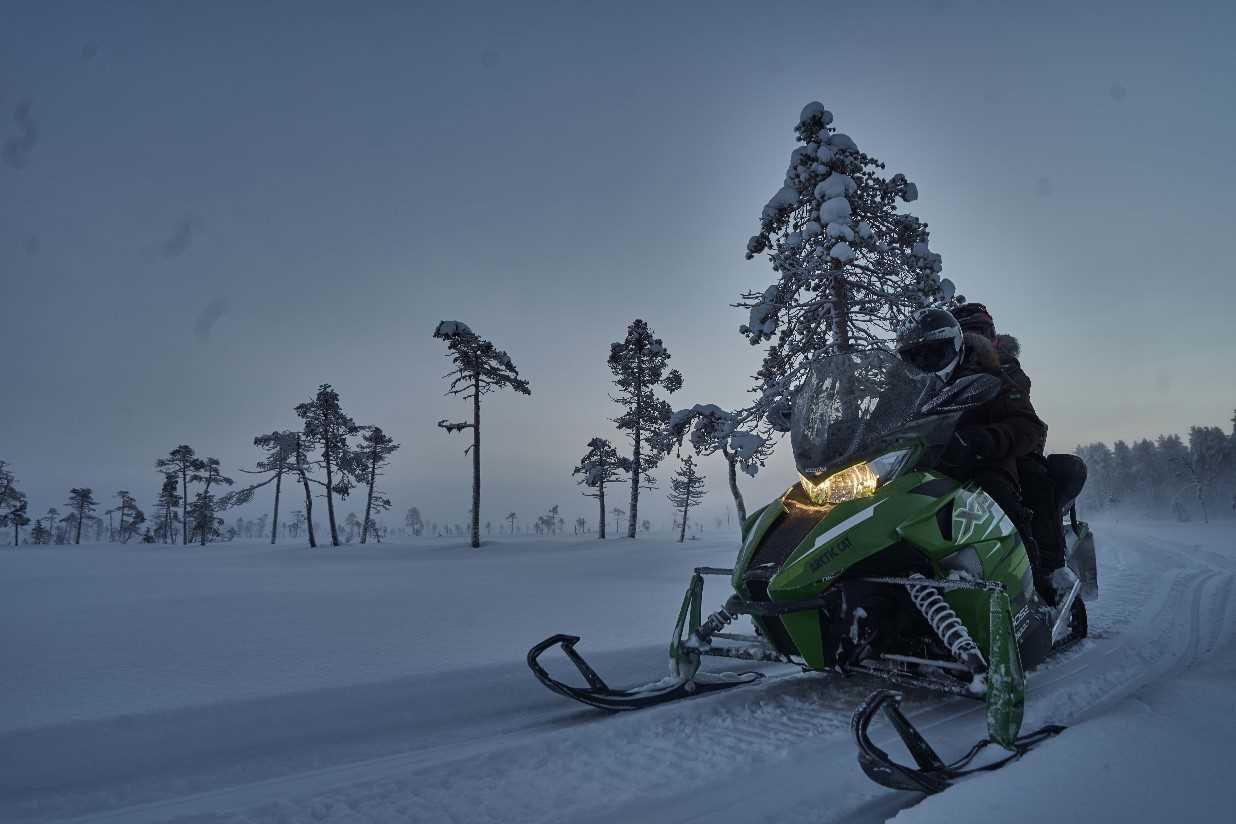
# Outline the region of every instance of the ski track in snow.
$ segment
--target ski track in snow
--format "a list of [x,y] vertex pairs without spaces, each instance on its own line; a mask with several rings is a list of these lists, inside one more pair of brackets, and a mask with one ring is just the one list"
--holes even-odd
[[[402,751],[349,761],[346,748],[332,760],[329,749],[319,757],[325,765],[246,782],[243,771],[112,792],[112,788],[78,788],[71,804],[30,793],[8,811],[28,820],[69,820],[83,824],[178,821],[199,824],[279,824],[304,821],[427,822],[819,821],[919,820],[927,820],[939,798],[888,791],[868,781],[858,768],[848,727],[853,708],[879,683],[774,667],[760,684],[639,712],[610,716],[577,706],[540,688],[521,665],[502,668],[494,683],[495,713],[476,707],[474,715],[414,741],[397,742]],[[1233,643],[1236,556],[1186,542],[1152,536],[1126,526],[1098,524],[1100,600],[1090,606],[1091,637],[1030,674],[1024,731],[1050,722],[1077,725],[1103,715],[1148,686],[1166,682]],[[912,718],[947,760],[985,735],[982,704],[912,694],[906,701]],[[663,647],[593,657],[601,674],[612,660],[654,679],[664,671]],[[437,695],[419,694],[411,684],[406,699],[484,701],[484,691],[457,694],[449,685]],[[502,695],[524,694],[515,679],[524,679],[546,694],[530,704],[517,697],[502,703]],[[1021,763],[1040,757],[1081,727],[1042,745]],[[900,752],[882,726],[873,735],[878,745]],[[111,808],[67,818],[91,805]],[[976,786],[991,779],[983,776],[962,783]]]

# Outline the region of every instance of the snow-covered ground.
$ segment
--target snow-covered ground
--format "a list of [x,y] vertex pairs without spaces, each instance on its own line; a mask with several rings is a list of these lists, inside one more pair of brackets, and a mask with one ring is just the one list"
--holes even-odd
[[[0,555],[0,821],[150,822],[843,821],[1227,821],[1236,805],[1236,786],[1227,776],[1236,724],[1236,538],[1231,524],[1193,526],[1098,524],[1102,598],[1090,611],[1094,637],[1031,675],[1026,730],[1050,721],[1073,725],[1012,767],[967,781],[937,797],[891,792],[869,782],[858,768],[848,730],[850,713],[874,684],[772,666],[759,685],[614,717],[575,704],[540,687],[523,663],[528,646],[555,631],[582,634],[581,649],[612,684],[628,684],[664,675],[666,641],[692,567],[731,563],[736,542],[722,533],[680,546],[666,538],[598,542],[590,539],[496,540],[477,552],[457,542],[319,549],[234,544],[208,547],[26,547]],[[914,699],[908,709],[944,756],[957,756],[984,733],[981,707],[970,702]],[[704,593],[719,605],[727,594],[718,578]]]

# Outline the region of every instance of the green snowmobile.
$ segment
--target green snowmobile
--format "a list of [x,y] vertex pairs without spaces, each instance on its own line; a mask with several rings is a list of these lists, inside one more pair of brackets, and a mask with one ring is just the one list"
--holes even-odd
[[[886,786],[936,793],[956,777],[986,743],[996,742],[1017,755],[1058,727],[1019,737],[1024,701],[1025,674],[1055,650],[1087,634],[1086,599],[1098,595],[1094,541],[1087,524],[1078,521],[1073,503],[1085,480],[1085,465],[1073,455],[1049,456],[1061,521],[1071,512],[1065,538],[1069,582],[1056,607],[1047,606],[1034,589],[1028,553],[1011,519],[977,486],[950,478],[939,466],[941,455],[966,411],[991,399],[1000,389],[999,377],[975,374],[945,386],[937,378],[911,372],[892,354],[876,351],[819,359],[797,395],[790,419],[791,442],[801,478],[778,499],[750,516],[743,526],[743,542],[733,569],[696,568],[683,601],[669,648],[670,677],[631,690],[610,689],[575,649],[579,637],[555,634],[530,650],[527,662],[538,679],[555,692],[606,710],[628,710],[750,683],[763,676],[755,672],[717,675],[698,671],[702,655],[790,663],[806,670],[866,674],[900,685],[985,701],[989,736],[960,761],[945,765],[899,710],[900,694],[886,689],[875,692],[855,713],[853,727],[864,772]],[[869,740],[866,727],[882,708],[918,764],[918,770],[895,763]],[[586,679],[587,687],[572,686],[550,677],[537,658],[557,644]],[[734,592],[721,609],[704,618],[701,610],[704,576],[728,576]],[[724,631],[741,615],[751,616],[755,637]]]

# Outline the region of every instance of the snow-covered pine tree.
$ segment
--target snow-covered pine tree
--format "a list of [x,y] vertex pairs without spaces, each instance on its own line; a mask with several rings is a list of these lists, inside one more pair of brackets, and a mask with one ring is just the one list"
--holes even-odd
[[189,475],[196,470],[198,462],[193,448],[185,444],[181,444],[170,452],[168,458],[161,458],[156,461],[156,468],[167,474],[171,473],[180,478],[181,486],[182,528],[182,545],[187,545],[189,541],[189,533],[188,505],[189,499],[187,486],[189,481]]
[[885,346],[913,310],[952,297],[952,284],[940,278],[941,258],[930,250],[927,225],[911,215],[898,212],[897,203],[916,200],[918,188],[901,174],[883,177],[884,163],[861,151],[850,137],[833,129],[833,116],[817,101],[804,106],[795,129],[799,145],[792,153],[783,185],[763,209],[759,231],[747,243],[747,259],[766,251],[777,279],[763,290],[744,292],[736,306],[749,310],[748,322],[739,328],[752,346],[771,341],[755,380],[757,401],[737,414],[738,428],[764,427],[783,432],[788,429],[789,403],[817,353],[849,352]]
[[708,455],[720,452],[726,461],[729,487],[739,515],[740,532],[746,519],[745,503],[737,483],[737,469],[741,469],[753,478],[771,455],[774,444],[772,439],[740,427],[741,413],[724,410],[713,404],[697,404],[693,407],[675,412],[668,427],[669,436],[681,446],[684,436],[690,430],[690,443],[697,454]]
[[51,544],[52,531],[45,526],[42,519],[36,519],[34,528],[32,530],[30,539],[32,544],[39,545],[44,545]]
[[82,525],[88,518],[92,518],[97,504],[94,498],[92,489],[87,487],[71,488],[69,500],[66,505],[71,508],[74,519],[74,544],[80,544]]
[[181,506],[181,499],[178,490],[179,483],[175,473],[167,472],[164,476],[156,506],[158,522],[157,529],[158,538],[164,543],[174,543],[174,526],[179,517],[177,509]]
[[15,473],[9,468],[8,462],[0,461],[0,527],[12,526],[14,530],[13,546],[17,548],[20,538],[20,528],[30,523],[28,516],[28,503],[26,495],[17,489]]
[[347,439],[358,431],[357,425],[342,409],[339,395],[330,384],[322,384],[313,398],[295,407],[295,413],[303,420],[302,445],[307,448],[320,450],[320,457],[313,463],[324,468],[325,481],[314,481],[325,488],[332,545],[340,546],[334,508],[334,495],[346,498],[352,487],[357,465]]
[[[220,501],[220,508],[242,505],[250,501],[257,490],[273,482],[276,486],[270,540],[273,546],[277,541],[282,475],[296,471],[295,461],[297,434],[289,429],[256,436],[252,441],[255,446],[265,451],[265,456],[258,460],[254,470],[241,469],[245,474],[267,475],[265,479],[249,486],[231,492]],[[265,518],[263,514],[260,532],[264,532]]]
[[617,480],[621,472],[629,469],[630,461],[619,456],[614,446],[609,440],[594,436],[588,443],[588,450],[573,471],[573,475],[581,475],[579,483],[592,491],[583,494],[598,499],[599,504],[598,531],[598,539],[606,539],[606,528],[605,489],[606,485]]
[[705,493],[704,482],[706,478],[698,472],[692,455],[688,454],[671,480],[671,491],[667,497],[675,508],[681,510],[679,543],[684,542],[690,509],[701,502]]
[[13,546],[17,547],[20,542],[20,529],[32,522],[28,516],[28,503],[26,495],[12,486],[9,486],[3,499],[0,499],[0,527],[12,526],[13,530]]
[[511,512],[503,519],[509,522],[509,534],[513,535],[515,532],[515,528],[517,519],[517,515],[515,512]]
[[630,505],[627,538],[635,538],[637,534],[639,490],[642,486],[649,489],[655,488],[655,480],[650,473],[662,460],[667,451],[663,435],[672,413],[669,403],[655,395],[659,387],[672,394],[682,387],[683,379],[679,370],[667,369],[670,356],[661,339],[657,338],[644,320],[636,319],[629,325],[624,340],[613,343],[607,360],[620,393],[612,399],[624,408],[624,412],[613,421],[619,430],[626,433],[632,444],[632,456],[629,463],[631,478]]
[[1234,443],[1220,427],[1210,426],[1192,426],[1189,433],[1189,472],[1195,490],[1195,494],[1205,523],[1209,523],[1209,512],[1206,499],[1211,496],[1221,478],[1230,471]]
[[216,458],[208,457],[197,461],[194,473],[189,478],[190,482],[203,484],[203,488],[195,496],[191,506],[194,530],[200,540],[200,545],[204,547],[210,537],[217,534],[217,525],[221,522],[216,513],[222,509],[211,489],[215,486],[230,486],[234,483],[233,479],[223,476],[220,469],[220,461]]
[[464,452],[472,451],[473,481],[471,515],[471,547],[480,547],[479,521],[480,501],[480,412],[482,395],[506,387],[525,395],[531,395],[529,382],[521,378],[510,356],[504,351],[497,349],[492,342],[479,337],[464,323],[457,321],[441,321],[435,329],[434,336],[447,342],[450,358],[455,367],[446,375],[452,380],[446,395],[457,395],[472,401],[473,415],[471,422],[449,423],[445,418],[437,423],[449,433],[470,428],[473,433],[473,443]]
[[[367,500],[360,543],[365,544],[373,521],[376,478],[383,474],[380,470],[389,463],[389,456],[401,447],[379,427],[374,426],[363,427],[363,434],[357,450],[358,456],[363,463],[364,479],[367,484]],[[378,497],[389,508],[389,501],[384,494],[379,492]]]
[[410,507],[405,516],[405,526],[411,531],[414,536],[420,536],[424,530],[424,523],[421,515],[417,507]]
[[111,540],[116,540],[122,543],[127,543],[135,534],[145,520],[145,515],[138,506],[134,497],[128,490],[120,490],[115,494],[119,501],[116,507],[107,511],[110,524],[110,516],[114,513],[118,515],[119,522],[111,536]]

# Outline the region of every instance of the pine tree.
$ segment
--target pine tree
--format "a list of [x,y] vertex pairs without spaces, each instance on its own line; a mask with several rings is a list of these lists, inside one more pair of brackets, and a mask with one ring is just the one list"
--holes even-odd
[[75,533],[74,542],[75,546],[80,544],[82,524],[89,518],[93,517],[93,513],[97,504],[93,497],[92,488],[83,487],[81,488],[72,488],[67,506],[71,508],[75,520],[74,527]]
[[160,539],[165,543],[170,543],[174,541],[174,527],[178,517],[177,508],[181,506],[181,497],[178,492],[178,481],[175,474],[170,472],[165,474],[156,506],[158,514],[158,531]]
[[51,530],[44,526],[42,519],[36,519],[34,528],[31,533],[31,543],[37,545],[46,545],[50,543],[52,538]]
[[448,423],[445,418],[437,423],[449,433],[471,428],[474,442],[464,452],[472,451],[473,481],[471,516],[471,547],[479,548],[480,474],[480,412],[482,395],[498,389],[508,388],[525,395],[531,395],[529,383],[520,377],[517,369],[507,353],[496,348],[493,343],[478,336],[465,324],[457,321],[441,321],[436,328],[433,336],[447,342],[450,358],[455,367],[447,375],[451,380],[447,395],[456,395],[472,401],[473,413],[471,422]]
[[626,471],[630,465],[629,461],[619,456],[615,448],[609,440],[594,436],[588,443],[589,448],[573,471],[573,475],[581,475],[579,483],[592,491],[583,494],[599,499],[598,539],[602,540],[606,539],[606,529],[605,488],[607,484],[616,481],[622,471]]
[[418,508],[412,506],[407,512],[405,518],[405,526],[412,531],[413,536],[420,536],[424,530],[425,526]]
[[195,496],[191,509],[194,531],[199,537],[201,546],[206,546],[208,539],[218,533],[218,524],[222,522],[215,514],[222,508],[211,491],[212,487],[218,485],[229,486],[234,483],[232,479],[221,475],[220,462],[217,458],[209,457],[198,461],[194,472],[189,478],[190,482],[203,484],[203,489]]
[[660,462],[666,453],[664,430],[671,417],[670,404],[655,395],[655,389],[662,388],[671,394],[681,388],[683,381],[681,373],[667,367],[670,356],[661,339],[656,338],[646,322],[637,318],[629,325],[624,340],[612,344],[608,362],[620,394],[612,399],[625,409],[623,414],[613,420],[619,430],[627,433],[633,448],[630,463],[631,483],[630,507],[627,538],[635,538],[638,519],[639,488],[655,488],[655,480],[650,473]]
[[8,463],[0,460],[0,527],[12,526],[14,531],[13,547],[17,547],[20,539],[20,528],[30,523],[27,513],[28,505],[26,495],[18,490],[16,486],[16,478],[14,472],[8,468]]
[[182,542],[185,546],[189,543],[188,494],[189,475],[198,469],[199,462],[196,457],[194,449],[188,445],[182,444],[172,450],[167,458],[161,458],[156,461],[156,468],[179,477],[181,482],[182,530]]
[[509,523],[509,534],[513,535],[515,532],[515,526],[517,519],[516,513],[512,511],[505,518]]
[[1221,428],[1192,426],[1189,433],[1189,474],[1195,490],[1195,495],[1205,523],[1209,523],[1209,511],[1207,505],[1207,499],[1212,493],[1221,477],[1229,470],[1233,452],[1233,442]]
[[145,515],[137,505],[136,500],[127,490],[121,490],[114,494],[119,500],[117,506],[107,511],[110,526],[110,516],[114,513],[118,515],[119,522],[114,533],[111,533],[109,525],[109,537],[122,543],[127,543],[145,521]]
[[684,542],[689,512],[692,506],[698,505],[703,499],[705,492],[704,484],[705,476],[698,474],[692,455],[688,455],[682,462],[680,468],[671,480],[672,491],[668,494],[668,499],[675,508],[681,510],[681,524],[679,542]]
[[753,478],[773,452],[773,441],[752,431],[740,429],[740,413],[724,410],[713,404],[697,404],[690,408],[674,412],[668,428],[668,436],[680,445],[689,430],[690,442],[697,455],[709,455],[720,452],[726,461],[729,487],[738,513],[740,531],[746,519],[745,503],[737,482],[737,469],[741,470]]
[[[255,436],[252,443],[267,453],[257,463],[254,470],[241,469],[245,474],[267,475],[266,479],[228,494],[220,503],[221,508],[242,505],[249,502],[257,490],[273,482],[275,486],[274,504],[270,535],[270,542],[273,546],[277,541],[282,475],[296,472],[297,433],[289,430],[283,430]],[[265,518],[263,514],[259,532],[264,532]]]
[[353,420],[343,412],[338,394],[329,384],[322,384],[312,400],[295,406],[295,412],[305,422],[301,440],[304,446],[320,450],[321,456],[314,464],[323,467],[326,477],[325,482],[317,482],[325,488],[332,545],[340,546],[334,508],[334,494],[345,498],[350,491],[354,474],[359,471],[354,454],[348,443],[348,438],[359,430]]
[[[380,427],[372,426],[365,428],[357,451],[359,459],[363,463],[367,485],[367,495],[363,529],[360,543],[365,544],[372,520],[375,497],[375,480],[382,474],[380,470],[389,463],[389,456],[401,446],[386,435]],[[379,493],[379,506],[383,500],[388,508],[390,502],[383,493]]]
[[815,101],[804,108],[795,129],[799,145],[792,153],[783,186],[763,209],[759,232],[747,242],[747,259],[766,251],[777,279],[765,289],[743,293],[737,306],[749,310],[748,322],[739,328],[752,346],[771,341],[755,380],[756,402],[738,413],[738,423],[745,428],[754,425],[786,432],[790,400],[816,355],[847,352],[884,346],[914,309],[952,298],[952,284],[939,278],[940,256],[930,251],[927,225],[911,215],[897,212],[897,201],[911,202],[917,198],[917,187],[900,174],[882,177],[883,163],[860,151],[850,136],[834,131],[832,114]]

